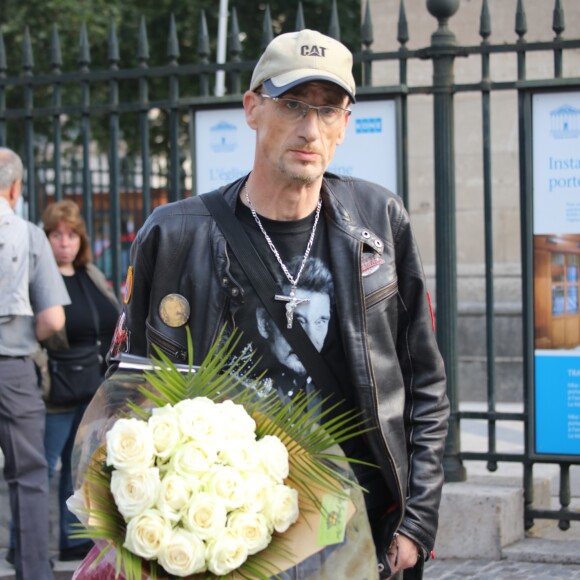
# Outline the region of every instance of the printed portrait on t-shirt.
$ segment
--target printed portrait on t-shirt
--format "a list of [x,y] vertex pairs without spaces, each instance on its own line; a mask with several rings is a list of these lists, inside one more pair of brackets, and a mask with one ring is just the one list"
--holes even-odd
[[[294,325],[300,324],[311,342],[324,359],[336,378],[332,385],[324,385],[326,397],[330,395],[334,403],[345,398],[345,386],[348,382],[348,378],[337,320],[333,278],[324,215],[320,217],[317,231],[308,256],[303,256],[311,235],[314,215],[295,221],[277,221],[260,218],[277,251],[282,262],[297,283],[294,297],[298,303],[291,311],[290,321],[287,307],[292,287],[279,262],[269,246],[248,208],[238,203],[236,213],[259,256],[277,282],[279,293],[271,298],[275,308],[280,308],[286,320]],[[263,394],[276,390],[283,400],[287,400],[302,391],[309,394],[316,389],[303,364],[271,317],[247,279],[236,259],[231,260],[231,275],[243,288],[243,301],[241,306],[232,306],[232,319],[237,329],[243,332],[233,363],[251,357],[255,366],[253,378],[260,377],[259,386]]]

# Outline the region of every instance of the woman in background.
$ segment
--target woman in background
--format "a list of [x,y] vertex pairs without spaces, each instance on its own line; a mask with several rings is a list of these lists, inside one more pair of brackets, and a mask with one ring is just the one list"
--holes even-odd
[[[63,330],[44,343],[48,353],[49,364],[65,351],[67,356],[83,352],[93,346],[101,362],[100,377],[95,389],[99,386],[106,369],[104,358],[112,338],[119,310],[119,304],[103,273],[94,265],[85,223],[76,204],[67,200],[50,204],[43,213],[43,225],[71,300],[71,304],[65,307],[66,324]],[[59,456],[61,460],[61,471],[58,494],[60,515],[59,560],[66,561],[82,559],[92,547],[92,542],[84,539],[72,539],[68,536],[76,530],[71,524],[79,521],[68,509],[65,502],[73,492],[71,461],[74,440],[79,423],[90,400],[82,396],[78,402],[65,406],[57,406],[47,401],[45,448],[49,471],[49,479],[53,476]]]

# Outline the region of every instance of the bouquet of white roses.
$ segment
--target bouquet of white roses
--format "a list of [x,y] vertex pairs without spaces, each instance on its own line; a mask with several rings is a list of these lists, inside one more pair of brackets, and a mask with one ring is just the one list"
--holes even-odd
[[179,369],[160,353],[149,372],[118,372],[102,386],[86,412],[75,442],[77,465],[77,492],[68,502],[85,526],[76,536],[95,539],[96,547],[75,573],[75,578],[140,580],[144,578],[206,578],[227,576],[265,580],[319,556],[311,567],[315,573],[328,558],[334,558],[332,569],[366,553],[370,569],[375,570],[373,543],[364,510],[356,516],[353,502],[362,508],[360,487],[331,461],[348,461],[342,454],[329,453],[327,449],[363,431],[362,423],[346,413],[320,424],[326,412],[315,409],[309,397],[301,395],[285,406],[274,393],[264,396],[248,378],[250,363],[224,373],[224,361],[229,359],[235,345],[233,337],[213,349],[199,368]]
[[283,533],[299,518],[298,491],[283,483],[289,474],[288,450],[278,437],[269,434],[257,440],[255,422],[242,406],[227,400],[218,404],[205,396],[154,409],[148,421],[134,418],[119,419],[107,434],[107,464],[114,468],[111,477],[111,491],[118,509],[128,523],[124,546],[133,553],[148,560],[156,559],[167,572],[182,577],[210,570],[214,575],[225,575],[240,567],[249,556],[261,551],[270,544],[273,532]]

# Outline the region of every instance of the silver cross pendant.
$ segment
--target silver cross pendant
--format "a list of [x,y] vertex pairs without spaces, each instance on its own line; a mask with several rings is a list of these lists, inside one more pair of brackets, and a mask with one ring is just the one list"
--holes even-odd
[[285,306],[286,310],[287,328],[291,329],[293,325],[293,319],[295,310],[299,304],[304,303],[308,303],[311,299],[303,298],[296,298],[296,287],[293,285],[288,296],[284,295],[275,295],[275,300],[280,301],[286,302]]

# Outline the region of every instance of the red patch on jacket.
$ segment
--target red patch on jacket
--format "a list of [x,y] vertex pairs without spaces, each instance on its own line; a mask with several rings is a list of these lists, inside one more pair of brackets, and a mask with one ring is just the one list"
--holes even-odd
[[380,256],[373,254],[363,256],[361,263],[361,273],[363,277],[369,276],[375,272],[379,269],[380,265],[384,264],[385,262]]
[[432,330],[435,331],[435,319],[433,307],[430,293],[431,292],[427,291],[427,296],[429,307],[431,317],[432,325]]
[[126,314],[124,309],[119,316],[109,351],[109,356],[113,358],[117,357],[122,352],[129,352],[130,344],[130,332],[127,327],[126,322]]

